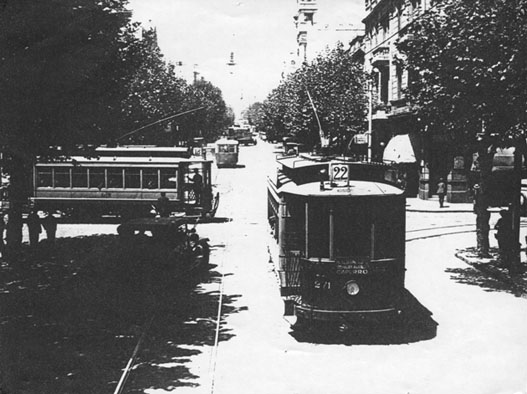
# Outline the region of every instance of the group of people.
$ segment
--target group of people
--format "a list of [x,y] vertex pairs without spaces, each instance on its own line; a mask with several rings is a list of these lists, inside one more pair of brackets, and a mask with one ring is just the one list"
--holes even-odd
[[[38,245],[42,228],[46,233],[46,237],[49,243],[54,243],[56,238],[57,224],[57,220],[51,213],[47,212],[45,217],[41,219],[36,210],[32,210],[28,215],[26,223],[28,230],[30,247],[34,248]],[[0,254],[5,257],[5,252],[6,246],[4,238],[7,226],[6,217],[4,213],[0,213]]]
[[[194,193],[194,199],[196,205],[200,205],[202,201],[203,187],[203,177],[196,168],[194,174],[190,179],[192,183],[192,189]],[[157,201],[156,207],[155,207],[157,211],[161,217],[170,217],[170,201],[165,192],[161,192],[160,196]]]

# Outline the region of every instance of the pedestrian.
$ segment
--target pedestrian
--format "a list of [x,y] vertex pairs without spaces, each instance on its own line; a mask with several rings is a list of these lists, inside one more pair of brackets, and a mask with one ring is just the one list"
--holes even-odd
[[5,252],[4,233],[6,225],[4,218],[4,214],[2,213],[0,213],[0,252],[2,256],[2,258],[5,257]]
[[38,214],[35,210],[32,210],[27,218],[27,224],[29,235],[30,247],[34,248],[38,245],[40,233],[42,232],[42,228],[40,218]]
[[198,169],[194,169],[194,174],[192,178],[194,195],[195,195],[195,204],[197,205],[201,204],[201,197],[203,185],[203,178],[199,172]]
[[45,217],[42,222],[42,224],[46,233],[46,237],[48,241],[52,244],[54,244],[55,243],[57,227],[57,220],[54,215],[49,212],[48,211]]
[[169,200],[165,192],[161,192],[161,194],[157,201],[157,203],[156,207],[158,212],[161,217],[169,217],[170,212],[169,205]]
[[436,192],[438,196],[440,205],[440,209],[444,207],[444,201],[446,193],[446,185],[443,179],[444,178],[440,178],[438,183],[437,186],[437,190]]
[[512,221],[511,214],[509,210],[500,210],[500,218],[497,222],[494,227],[497,231],[495,235],[496,240],[497,238],[500,257],[504,264],[509,264],[511,255],[513,242]]

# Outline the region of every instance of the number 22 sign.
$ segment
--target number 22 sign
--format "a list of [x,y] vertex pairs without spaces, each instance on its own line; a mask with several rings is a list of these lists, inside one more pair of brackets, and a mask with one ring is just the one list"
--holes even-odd
[[332,183],[347,183],[349,179],[349,167],[347,164],[339,163],[331,163],[330,166],[330,175],[331,179],[330,179]]

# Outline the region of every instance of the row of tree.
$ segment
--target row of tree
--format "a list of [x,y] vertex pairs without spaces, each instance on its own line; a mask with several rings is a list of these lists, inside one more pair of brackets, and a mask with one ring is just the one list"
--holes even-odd
[[345,150],[354,134],[363,132],[367,110],[367,99],[364,88],[365,76],[362,70],[362,65],[353,60],[352,55],[344,49],[343,44],[338,44],[335,48],[327,50],[319,55],[309,64],[305,63],[299,69],[285,77],[278,86],[269,95],[263,103],[254,103],[244,114],[260,131],[265,132],[270,140],[280,140],[286,136],[291,136],[308,148],[320,145],[321,129],[325,138],[330,139],[337,150]]
[[[21,243],[22,206],[27,200],[31,168],[37,157],[59,158],[78,153],[80,149],[114,142],[131,131],[178,113],[195,110],[187,116],[174,118],[174,127],[167,129],[179,132],[186,138],[201,136],[212,140],[233,121],[232,111],[227,108],[220,90],[209,82],[200,79],[191,84],[176,76],[175,66],[165,61],[157,43],[156,31],[132,22],[126,0],[19,0],[4,2],[0,9],[0,143],[2,155],[1,169],[10,176],[10,210],[7,239],[10,246],[16,247]],[[179,136],[166,132],[167,124],[160,123],[141,134],[135,134],[120,142],[171,143]]]
[[489,205],[496,204],[493,200],[495,179],[492,173],[493,157],[497,148],[515,147],[515,166],[511,206],[514,219],[512,233],[514,238],[515,262],[519,262],[519,218],[521,167],[522,156],[526,156],[525,143],[527,127],[527,55],[525,43],[527,38],[527,0],[443,0],[409,26],[407,38],[399,43],[398,48],[403,56],[402,61],[412,76],[407,94],[408,99],[415,107],[417,120],[424,140],[431,145],[440,143],[449,147],[451,152],[477,152],[478,158],[476,162],[479,175],[475,191],[475,211],[477,215],[478,249],[482,255],[489,255]]

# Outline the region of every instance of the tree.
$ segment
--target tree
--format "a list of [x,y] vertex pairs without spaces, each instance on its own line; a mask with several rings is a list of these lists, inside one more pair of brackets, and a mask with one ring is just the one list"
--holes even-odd
[[493,155],[497,147],[517,146],[517,151],[523,149],[525,136],[527,121],[527,59],[525,53],[525,43],[527,39],[527,0],[446,0],[438,3],[409,27],[407,39],[398,44],[398,49],[406,58],[405,62],[411,76],[407,97],[415,107],[423,136],[430,141],[479,153],[480,178],[478,184],[475,207],[477,216],[478,238],[478,248],[483,255],[488,254],[488,206],[492,205],[490,181]]
[[202,137],[209,141],[215,141],[227,127],[234,121],[232,111],[229,110],[223,98],[221,90],[208,81],[204,80],[197,80],[185,89],[185,97],[183,105],[183,110],[191,110],[197,108],[204,108],[201,110],[193,113],[179,120],[180,130],[191,137]]
[[[129,47],[130,59],[134,64],[135,73],[131,77],[125,89],[128,95],[122,103],[123,120],[120,128],[130,132],[157,121],[183,111],[185,91],[187,87],[186,81],[176,76],[174,65],[165,61],[158,44],[156,30],[152,28],[142,30],[142,38]],[[133,134],[125,140],[130,142],[163,145],[172,145],[171,133],[167,133],[169,122],[160,122],[141,133]]]
[[129,22],[130,13],[125,8],[127,0],[19,0],[6,3],[0,11],[0,142],[4,160],[2,169],[10,174],[10,207],[7,240],[10,248],[19,246],[22,236],[21,209],[28,196],[28,181],[32,165],[37,156],[52,157],[68,154],[80,144],[99,143],[107,139],[108,130],[118,131],[119,123],[122,118],[120,104],[125,95],[123,89],[131,72],[127,49],[134,40],[134,28]]
[[[366,99],[364,87],[365,78],[360,65],[353,60],[350,53],[344,49],[342,44],[338,44],[335,48],[327,50],[321,54],[310,64],[305,64],[298,70],[284,79],[278,87],[272,91],[258,112],[260,128],[267,132],[270,139],[280,138],[286,135],[293,135],[302,143],[310,147],[320,144],[320,132],[319,122],[325,136],[338,145],[337,149],[344,150],[352,136],[363,130],[366,113]],[[318,115],[318,120],[315,114],[315,108]]]

